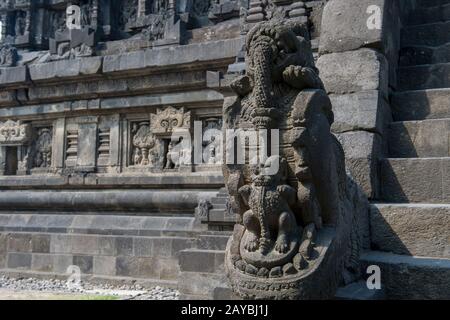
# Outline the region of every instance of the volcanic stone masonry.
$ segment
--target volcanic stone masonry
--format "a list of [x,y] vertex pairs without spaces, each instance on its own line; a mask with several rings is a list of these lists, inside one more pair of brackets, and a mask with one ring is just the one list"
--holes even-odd
[[[448,172],[449,54],[450,0],[73,0],[0,0],[0,274],[65,278],[72,265],[79,266],[83,278],[95,281],[131,281],[177,287],[183,299],[307,299],[450,298],[450,190],[445,178]],[[246,156],[242,164],[224,162],[228,151],[227,132],[279,129],[278,153],[264,155],[259,145],[248,144],[245,149],[262,153],[257,166]],[[381,290],[368,290],[365,281],[370,264],[381,267]],[[266,140],[276,141],[271,132]]]

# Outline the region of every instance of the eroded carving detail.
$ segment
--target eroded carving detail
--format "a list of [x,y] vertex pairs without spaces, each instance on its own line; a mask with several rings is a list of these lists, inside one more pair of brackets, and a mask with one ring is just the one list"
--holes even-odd
[[29,142],[31,134],[31,128],[29,124],[24,124],[20,121],[15,121],[9,120],[5,122],[0,122],[0,144],[17,145],[21,145]]
[[177,109],[172,107],[168,107],[164,109],[158,109],[156,114],[151,114],[151,130],[154,134],[158,134],[171,133],[178,129],[185,129],[189,130],[191,125],[191,115],[190,111],[186,112],[184,108]]
[[47,168],[51,166],[52,142],[52,132],[50,128],[43,128],[38,130],[38,137],[35,144],[35,148],[34,167],[41,168]]
[[17,49],[11,45],[5,44],[0,47],[0,67],[10,67],[15,65],[17,61]]

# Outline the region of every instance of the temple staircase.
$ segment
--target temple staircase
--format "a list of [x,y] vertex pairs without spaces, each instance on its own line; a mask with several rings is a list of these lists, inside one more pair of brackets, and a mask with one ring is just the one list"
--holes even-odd
[[403,28],[397,92],[392,95],[391,102],[394,121],[389,127],[389,157],[380,161],[382,203],[373,203],[371,209],[371,241],[372,251],[366,253],[362,256],[364,267],[375,264],[381,268],[381,282],[387,298],[412,299],[450,299],[450,0],[426,0],[410,17],[408,25]]

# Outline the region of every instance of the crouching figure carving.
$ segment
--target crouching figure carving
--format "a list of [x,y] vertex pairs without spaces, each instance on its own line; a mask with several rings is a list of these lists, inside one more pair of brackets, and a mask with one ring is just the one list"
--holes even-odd
[[316,70],[306,31],[281,23],[264,22],[255,26],[247,35],[247,74],[235,80],[231,86],[238,96],[226,98],[224,104],[224,129],[279,129],[278,153],[271,147],[271,155],[265,158],[262,166],[251,164],[249,160],[242,164],[224,164],[223,170],[232,209],[241,216],[240,223],[235,225],[234,232],[227,245],[225,266],[233,291],[242,298],[253,299],[320,299],[333,297],[338,286],[354,281],[358,276],[358,260],[360,250],[366,246],[368,203],[361,191],[346,174],[343,148],[329,129],[334,120],[331,104]]

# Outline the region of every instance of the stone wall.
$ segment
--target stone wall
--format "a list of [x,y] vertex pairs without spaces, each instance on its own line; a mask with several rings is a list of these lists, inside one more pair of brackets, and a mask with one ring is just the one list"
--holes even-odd
[[330,0],[323,11],[318,64],[320,74],[332,101],[335,118],[333,129],[344,147],[349,170],[355,180],[363,189],[369,198],[378,199],[380,194],[378,160],[386,155],[387,126],[392,120],[388,94],[397,87],[396,75],[402,20],[407,17],[409,10],[414,7],[414,1],[406,1],[370,0]]

